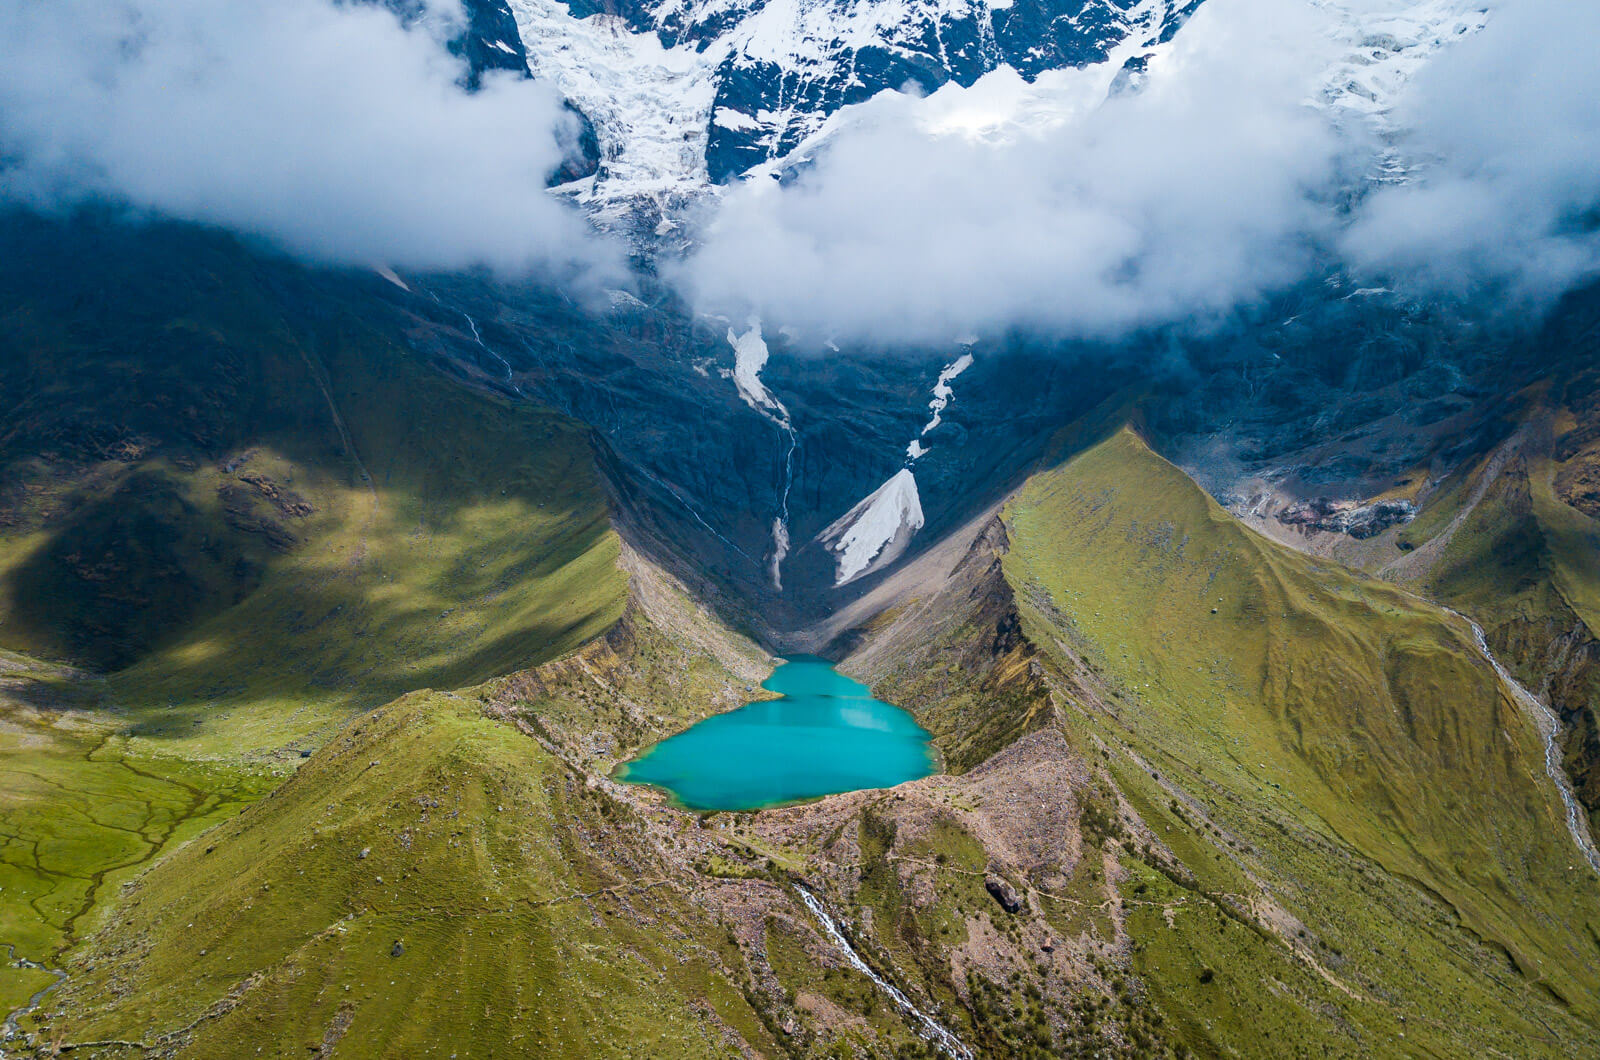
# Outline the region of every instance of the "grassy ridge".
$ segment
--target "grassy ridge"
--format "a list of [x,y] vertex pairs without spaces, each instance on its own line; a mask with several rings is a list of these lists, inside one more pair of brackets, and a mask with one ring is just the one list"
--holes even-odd
[[510,725],[486,718],[478,701],[448,693],[411,694],[354,722],[280,789],[142,877],[126,903],[123,924],[95,940],[63,995],[74,1018],[49,1032],[72,1042],[113,1038],[211,1056],[243,1055],[263,1046],[274,1056],[333,1050],[368,1056],[449,1056],[468,1046],[472,1055],[605,1056],[738,1056],[723,1039],[723,1022],[759,1043],[766,1032],[722,973],[713,930],[673,887],[645,844],[632,842],[628,812]]
[[[1182,859],[1218,912],[1231,905],[1285,925],[1278,939],[1251,931],[1198,934],[1143,920],[1141,967],[1165,1005],[1211,1047],[1273,1053],[1264,1033],[1292,1041],[1310,1034],[1356,1051],[1406,1034],[1446,1054],[1482,1042],[1438,1014],[1496,1011],[1483,1033],[1523,1052],[1560,1052],[1565,1041],[1591,1039],[1596,1015],[1596,927],[1600,922],[1595,882],[1570,842],[1536,734],[1475,651],[1464,628],[1399,590],[1277,546],[1245,530],[1182,474],[1126,430],[1029,483],[1006,511],[1014,546],[1005,561],[1031,638],[1072,669],[1082,660],[1105,705],[1079,716],[1084,727],[1121,751],[1107,760],[1120,788]],[[1300,1002],[1254,1013],[1263,976],[1279,978]],[[1521,975],[1509,975],[1495,948],[1503,946]]]
[[[1484,626],[1489,642],[1528,687],[1543,691],[1563,716],[1567,770],[1593,819],[1600,804],[1600,648],[1593,631],[1600,628],[1600,573],[1592,559],[1600,550],[1600,522],[1562,500],[1553,484],[1564,469],[1551,456],[1549,423],[1540,414],[1525,429],[1514,454],[1489,482],[1480,481],[1488,472],[1480,467],[1472,483],[1480,488],[1476,504],[1465,512],[1464,488],[1442,494],[1433,504],[1435,525],[1459,515],[1459,526],[1429,567],[1416,575],[1416,588],[1473,616]],[[1416,531],[1419,541],[1436,528],[1432,525]]]
[[[436,341],[425,322],[408,320],[362,294],[362,279],[316,275],[248,253],[229,238],[177,227],[60,226],[5,217],[0,233],[0,327],[0,389],[12,413],[0,438],[0,648],[10,648],[0,680],[0,835],[0,939],[38,963],[93,926],[121,881],[268,789],[349,716],[419,687],[462,687],[553,658],[607,630],[622,614],[627,585],[585,429],[568,419],[449,382],[418,352]],[[0,1001],[9,1011],[45,979],[9,966],[0,972]],[[59,663],[108,667],[102,680]]]

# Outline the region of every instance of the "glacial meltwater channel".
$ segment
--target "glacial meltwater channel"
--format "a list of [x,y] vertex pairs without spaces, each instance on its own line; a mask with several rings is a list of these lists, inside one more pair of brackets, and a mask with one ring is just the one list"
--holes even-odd
[[853,790],[887,787],[931,774],[936,769],[927,734],[906,710],[872,698],[867,687],[836,672],[826,661],[812,656],[787,659],[761,686],[782,698],[748,703],[739,709],[711,717],[662,742],[619,770],[618,779],[667,789],[687,808],[699,811],[752,810]]

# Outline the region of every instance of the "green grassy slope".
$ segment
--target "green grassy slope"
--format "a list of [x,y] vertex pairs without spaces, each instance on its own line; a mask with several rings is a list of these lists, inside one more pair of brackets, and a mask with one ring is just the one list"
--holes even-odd
[[[88,932],[105,903],[156,855],[228,816],[279,782],[270,769],[226,760],[193,761],[173,756],[152,757],[135,752],[119,718],[95,707],[102,694],[80,676],[0,652],[0,941],[16,948],[13,956],[51,965],[62,940]],[[0,1010],[9,1013],[55,980],[47,971],[14,966],[9,959],[0,975]]]
[[429,1056],[736,1056],[739,1038],[772,1047],[741,993],[723,977],[717,943],[723,935],[671,883],[673,875],[636,836],[627,810],[509,724],[486,717],[477,698],[421,691],[359,718],[269,798],[174,854],[142,878],[124,902],[123,921],[80,953],[62,998],[72,1016],[44,1033],[70,1043],[114,1039],[199,1056],[272,1055]]
[[[185,228],[66,225],[4,217],[0,230],[0,394],[9,414],[0,430],[0,651],[0,838],[0,940],[37,963],[97,926],[118,884],[174,846],[275,785],[347,717],[419,687],[463,687],[551,659],[601,634],[622,615],[627,589],[586,430],[563,417],[455,384],[415,351],[432,341],[424,323],[401,318],[362,295],[363,278],[318,275],[248,252],[231,239]],[[0,970],[0,1007],[8,1011],[47,979],[8,965]]]
[[[1270,543],[1243,528],[1181,473],[1125,431],[1031,481],[1006,511],[1013,546],[1005,561],[1030,638],[1095,696],[1074,723],[1110,748],[1105,761],[1122,792],[1194,875],[1187,885],[1213,898],[1218,916],[1175,917],[1176,929],[1154,912],[1183,897],[1184,888],[1152,877],[1153,915],[1132,919],[1141,973],[1197,1048],[1283,1055],[1287,1042],[1319,1041],[1340,1052],[1416,1050],[1443,1055],[1492,1046],[1517,1054],[1559,1054],[1576,1041],[1593,1042],[1600,989],[1600,890],[1568,835],[1537,735],[1472,646],[1466,628],[1397,589]],[[1226,907],[1281,931],[1232,930]]]
[[1561,444],[1552,441],[1552,415],[1539,410],[1510,445],[1504,460],[1488,460],[1461,476],[1461,487],[1442,491],[1428,506],[1435,514],[1429,524],[1406,528],[1412,540],[1423,543],[1454,521],[1454,530],[1421,569],[1396,571],[1416,590],[1471,615],[1484,626],[1489,643],[1528,687],[1543,691],[1563,718],[1566,768],[1593,819],[1600,808],[1600,643],[1593,632],[1600,627],[1600,571],[1593,559],[1600,551],[1600,521],[1565,501],[1558,483],[1582,460],[1556,461]]
[[0,273],[5,344],[20,352],[0,373],[6,394],[22,398],[0,453],[0,643],[17,651],[113,670],[112,689],[126,705],[151,708],[141,719],[147,731],[171,738],[198,723],[230,746],[276,747],[358,707],[379,704],[412,687],[465,685],[560,654],[604,629],[619,616],[624,584],[585,430],[566,419],[448,383],[402,343],[404,322],[361,298],[359,284],[308,277],[287,264],[262,263],[228,240],[182,229],[132,235],[91,229],[62,236],[91,245],[59,248],[31,239]]

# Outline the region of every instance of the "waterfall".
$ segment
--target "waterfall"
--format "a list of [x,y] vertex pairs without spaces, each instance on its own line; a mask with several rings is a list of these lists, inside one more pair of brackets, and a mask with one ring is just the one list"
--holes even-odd
[[914,1019],[921,1029],[919,1033],[946,1054],[959,1060],[974,1060],[974,1054],[948,1029],[918,1008],[900,990],[873,971],[852,947],[837,924],[829,915],[818,899],[805,888],[796,884],[796,888],[805,904],[816,917],[832,942],[842,951],[850,965],[868,978],[893,1000],[896,1005]]
[[1555,711],[1516,681],[1489,649],[1483,629],[1477,622],[1452,609],[1443,608],[1470,625],[1478,649],[1519,703],[1529,714],[1544,740],[1545,770],[1557,789],[1566,809],[1567,827],[1580,851],[1595,872],[1600,874],[1600,852],[1597,852],[1588,828],[1585,813],[1577,801],[1563,767],[1559,742],[1561,723]]
[[519,396],[525,396],[518,385],[513,380],[513,370],[508,360],[485,344],[475,320],[470,315],[461,311],[470,326],[474,340],[483,350],[499,361],[505,371],[505,383]]

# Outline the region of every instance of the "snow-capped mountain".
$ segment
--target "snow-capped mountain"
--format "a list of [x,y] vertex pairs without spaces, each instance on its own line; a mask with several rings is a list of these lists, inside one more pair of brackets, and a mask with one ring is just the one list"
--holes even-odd
[[[890,115],[932,135],[984,141],[1043,136],[1123,93],[1155,90],[1189,38],[1182,33],[1201,0],[689,0],[467,0],[468,23],[451,47],[472,60],[474,74],[524,60],[532,75],[551,79],[591,124],[597,166],[556,189],[585,207],[599,225],[628,234],[646,257],[697,236],[687,225],[693,204],[740,178],[786,181],[829,145]],[[517,341],[471,333],[494,373],[549,403],[607,424],[610,443],[640,478],[733,575],[801,608],[851,585],[864,585],[970,512],[970,501],[1013,474],[1047,435],[1018,424],[1053,419],[1073,389],[1044,379],[1013,386],[992,339],[973,355],[978,336],[952,335],[954,354],[888,358],[867,368],[858,349],[846,357],[800,349],[778,320],[704,318],[684,319],[670,356],[635,366],[650,377],[646,401],[634,376],[568,354],[542,363],[543,380],[530,378]],[[1403,179],[1416,165],[1390,115],[1401,89],[1443,46],[1482,28],[1488,16],[1474,0],[1313,0],[1328,38],[1310,51],[1325,68],[1305,101],[1335,124],[1364,125],[1387,145],[1373,179]],[[719,407],[680,447],[659,444],[683,414],[662,411],[668,392],[689,408]],[[872,96],[901,90],[924,97],[886,111]],[[630,297],[616,324],[654,312]]]
[[604,221],[629,216],[627,204],[650,199],[661,206],[655,219],[670,231],[674,207],[753,168],[789,154],[838,110],[886,90],[929,92],[951,83],[967,86],[994,70],[1010,68],[1029,81],[1049,70],[1103,63],[1120,47],[1130,75],[1140,70],[1153,50],[1172,37],[1203,0],[620,0],[572,0],[503,0],[515,17],[532,71],[553,80],[595,124],[603,161],[594,179],[570,189]]
[[[1009,119],[1035,123],[1066,94],[1077,108],[1087,85],[1101,98],[1135,86],[1204,0],[517,0],[469,0],[472,30],[462,40],[469,51],[515,62],[503,46],[522,51],[533,74],[551,79],[593,124],[597,168],[564,188],[605,227],[630,229],[646,244],[677,229],[685,207],[716,187],[759,169],[776,172],[804,159],[840,122],[842,112],[885,91],[949,94],[973,88],[1020,103]],[[1479,0],[1321,0],[1315,5],[1333,16],[1341,55],[1328,70],[1319,104],[1340,120],[1367,121],[1381,134],[1388,134],[1387,114],[1400,87],[1445,44],[1482,28],[1488,16]],[[1393,152],[1379,163],[1380,180],[1403,176],[1409,165]],[[504,40],[513,23],[521,40]]]

